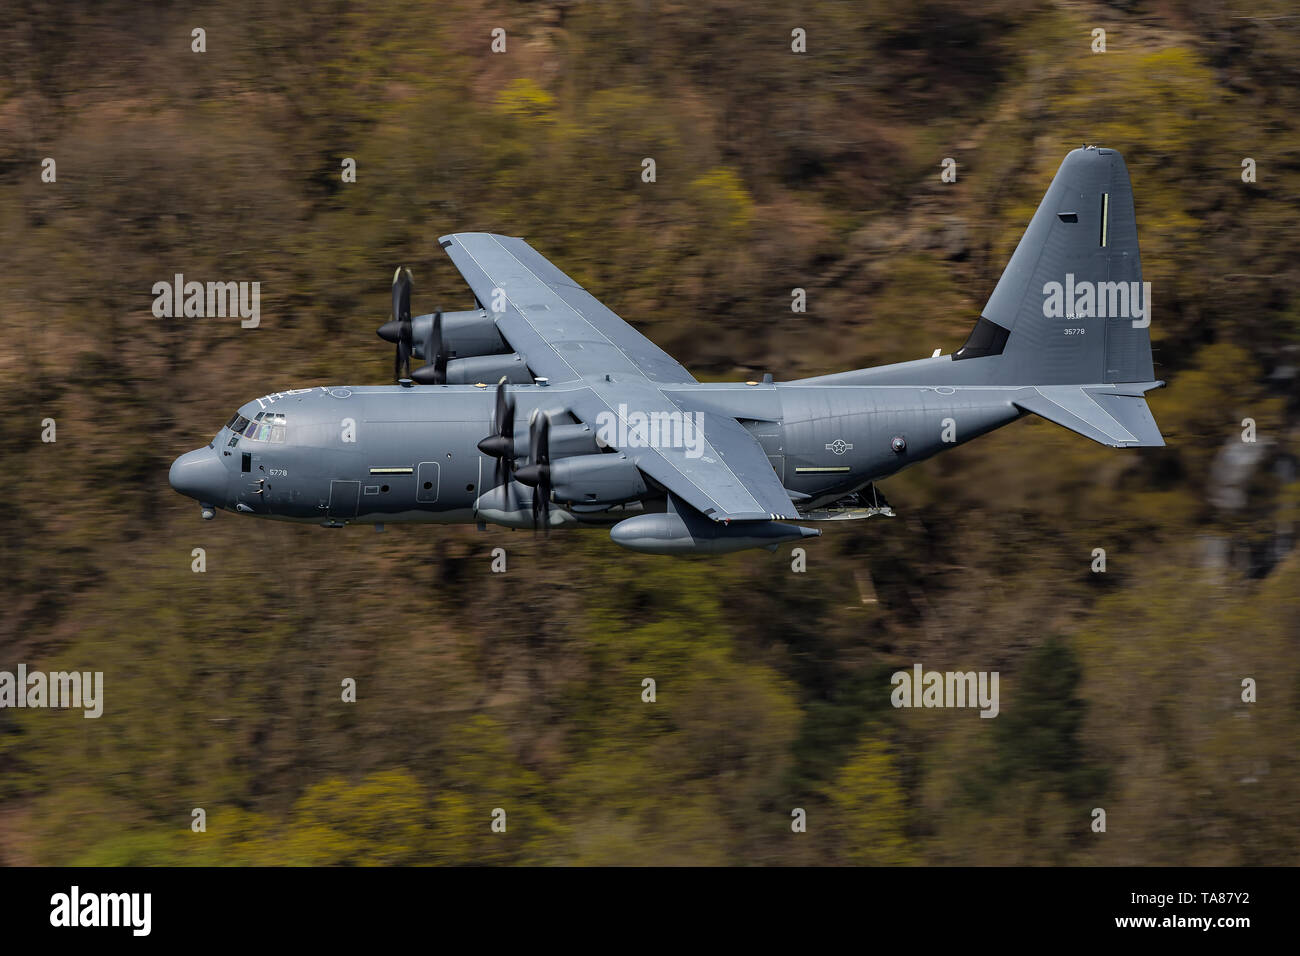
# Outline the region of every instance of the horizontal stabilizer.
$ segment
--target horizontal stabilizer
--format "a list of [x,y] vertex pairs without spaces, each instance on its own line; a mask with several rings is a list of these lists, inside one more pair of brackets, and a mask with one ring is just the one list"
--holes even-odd
[[1013,399],[1015,405],[1074,431],[1102,444],[1113,447],[1158,447],[1166,444],[1143,396],[1146,391],[1162,386],[1162,381],[1136,384],[1106,385],[1063,385],[1041,386],[1024,390]]

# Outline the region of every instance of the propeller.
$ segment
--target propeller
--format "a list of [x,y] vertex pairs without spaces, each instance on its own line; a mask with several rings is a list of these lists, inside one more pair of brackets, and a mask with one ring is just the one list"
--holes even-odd
[[497,385],[495,411],[493,419],[493,434],[481,440],[477,446],[482,453],[496,459],[495,472],[495,481],[497,486],[503,487],[506,509],[509,510],[511,471],[515,454],[514,429],[515,404],[513,397],[506,392],[506,377],[502,376]]
[[549,418],[535,409],[530,422],[529,464],[516,470],[515,479],[534,488],[532,507],[534,530],[538,528],[540,516],[541,527],[549,534],[549,518],[551,486],[549,451]]
[[447,357],[443,346],[442,323],[442,313],[439,308],[434,315],[423,348],[425,364],[414,372],[413,379],[422,384],[446,384]]
[[392,290],[392,299],[393,321],[397,325],[394,376],[399,380],[410,375],[410,359],[413,349],[413,336],[410,309],[412,278],[409,268],[399,266],[394,275]]

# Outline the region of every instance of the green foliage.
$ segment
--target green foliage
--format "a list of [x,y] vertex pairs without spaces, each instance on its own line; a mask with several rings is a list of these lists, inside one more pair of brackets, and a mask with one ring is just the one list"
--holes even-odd
[[1083,751],[1081,732],[1087,704],[1077,695],[1081,677],[1081,665],[1070,644],[1054,636],[1034,649],[1025,659],[1022,672],[1006,690],[1008,699],[1013,702],[995,726],[999,757],[991,769],[994,778],[1000,781],[1032,780],[1041,790],[1058,792],[1072,799],[1094,799],[1100,796],[1103,782]]
[[843,862],[855,865],[883,866],[912,864],[918,861],[905,834],[906,820],[906,803],[901,776],[885,742],[870,736],[865,736],[826,793],[831,815],[830,825],[838,832],[839,855]]
[[[1,666],[104,671],[104,714],[0,710],[0,863],[99,865],[1023,863],[1162,864],[1271,863],[1297,855],[1297,559],[1286,547],[1300,508],[1295,394],[1297,196],[1285,186],[1300,164],[1295,21],[1230,20],[1195,2],[1109,14],[1107,54],[1090,52],[1091,18],[1069,7],[998,0],[812,5],[796,19],[773,2],[664,3],[633,21],[619,4],[264,2],[209,11],[222,55],[176,54],[187,15],[165,8],[145,25],[125,0],[107,0],[57,18],[17,9],[0,21],[1,440],[11,492],[0,498]],[[829,529],[796,575],[786,554],[673,561],[614,552],[603,534],[531,536],[395,526],[385,535],[198,517],[165,483],[170,459],[205,440],[239,403],[275,387],[386,380],[391,356],[375,339],[396,261],[413,267],[419,307],[464,308],[470,298],[433,238],[468,228],[521,235],[705,380],[801,376],[954,350],[965,337],[1065,151],[1085,141],[1121,148],[1134,181],[1145,278],[1153,282],[1157,375],[1169,384],[1150,398],[1169,447],[1117,453],[1032,417],[889,480],[885,490],[901,516]],[[263,327],[154,320],[149,288],[177,272],[261,281]],[[915,660],[929,668],[1001,671],[1002,715],[888,709],[890,671]],[[1210,495],[1246,418],[1256,421],[1261,454],[1236,509]],[[488,53],[486,22],[508,26],[510,55]],[[510,549],[507,575],[486,572],[495,545]],[[58,185],[38,180],[44,155],[58,157]],[[958,159],[958,182],[939,183],[939,162]],[[1095,805],[1108,809],[1108,833],[1089,832]],[[808,291],[808,313],[789,312],[793,287]],[[190,572],[191,548],[207,549],[208,572]],[[790,51],[793,26],[807,29],[808,53]],[[794,807],[808,810],[809,832],[790,832]],[[58,442],[39,441],[45,417],[58,420]],[[1108,551],[1106,574],[1088,570],[1096,547]],[[1241,702],[1244,677],[1259,682],[1258,702]],[[340,701],[342,679],[357,680],[357,703]],[[1240,180],[1246,156],[1258,160],[1258,182]],[[341,182],[343,158],[357,160],[357,182]],[[207,832],[190,830],[193,808],[207,810]]]

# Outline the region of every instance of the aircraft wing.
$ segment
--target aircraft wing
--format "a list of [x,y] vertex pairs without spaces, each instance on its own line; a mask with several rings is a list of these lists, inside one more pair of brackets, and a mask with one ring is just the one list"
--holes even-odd
[[[797,512],[756,438],[734,419],[712,412],[696,412],[691,416],[697,439],[683,447],[646,447],[640,443],[615,444],[636,461],[638,468],[713,521],[797,518]],[[607,383],[596,383],[570,400],[570,409],[589,425],[600,421],[602,412],[624,423],[626,433],[634,430],[626,417],[632,413],[688,415],[658,389],[648,385],[637,387],[625,382],[611,386]]]
[[471,288],[481,305],[494,315],[500,333],[525,360],[534,373],[558,384],[597,374],[626,374],[664,383],[692,383],[696,381],[683,366],[616,315],[520,238],[483,233],[461,233],[441,237],[439,241]]
[[734,418],[710,411],[686,412],[662,388],[696,381],[687,370],[603,305],[521,239],[481,233],[462,233],[441,237],[440,242],[482,305],[495,314],[498,331],[534,372],[554,384],[581,383],[588,387],[564,391],[573,413],[595,428],[609,422],[619,435],[636,436],[639,430],[628,416],[689,415],[698,432],[680,447],[648,446],[634,437],[616,446],[629,455],[646,474],[713,521],[791,519],[798,515],[759,442]]

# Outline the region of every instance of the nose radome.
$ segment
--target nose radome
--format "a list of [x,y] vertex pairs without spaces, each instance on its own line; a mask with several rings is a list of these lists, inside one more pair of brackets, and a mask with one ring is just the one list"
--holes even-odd
[[218,504],[224,499],[226,472],[219,456],[210,448],[200,448],[182,455],[173,462],[169,474],[169,482],[175,491],[202,502]]

